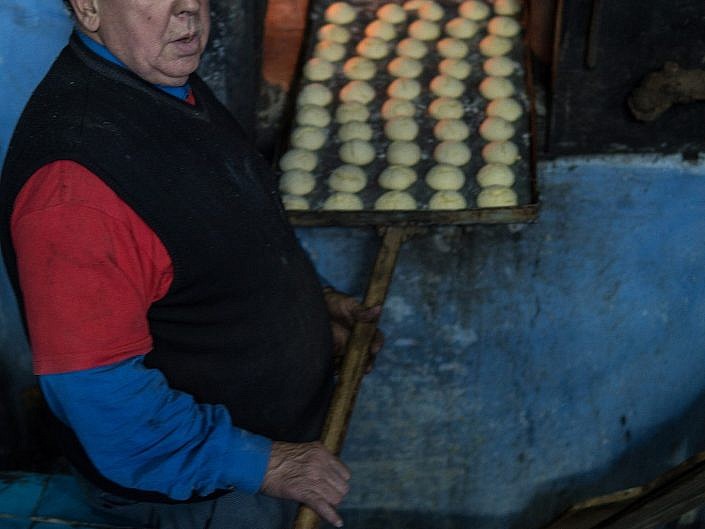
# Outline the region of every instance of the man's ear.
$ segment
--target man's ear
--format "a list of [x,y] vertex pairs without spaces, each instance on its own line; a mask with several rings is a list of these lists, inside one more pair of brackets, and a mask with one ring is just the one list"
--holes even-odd
[[87,30],[91,32],[96,32],[100,27],[99,4],[99,0],[70,0],[77,21]]

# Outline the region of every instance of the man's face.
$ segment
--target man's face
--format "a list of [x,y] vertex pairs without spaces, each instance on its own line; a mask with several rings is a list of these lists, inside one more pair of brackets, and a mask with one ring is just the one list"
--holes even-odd
[[185,84],[189,75],[198,67],[199,61],[208,39],[210,27],[209,0],[94,0],[98,9],[99,27],[93,35],[133,71],[146,80],[156,84],[179,86]]

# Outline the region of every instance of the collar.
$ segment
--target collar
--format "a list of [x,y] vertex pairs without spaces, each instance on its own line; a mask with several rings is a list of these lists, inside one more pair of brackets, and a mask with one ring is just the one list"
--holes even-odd
[[[109,61],[123,68],[127,69],[127,66],[121,61],[105,46],[92,39],[80,30],[75,30],[81,40],[90,50],[104,59]],[[190,87],[188,83],[181,86],[172,86],[160,84],[154,84],[154,86],[167,93],[182,100],[186,100],[190,93]]]

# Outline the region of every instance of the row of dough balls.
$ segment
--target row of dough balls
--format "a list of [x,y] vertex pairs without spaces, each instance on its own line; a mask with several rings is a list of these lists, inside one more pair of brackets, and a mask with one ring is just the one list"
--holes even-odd
[[328,126],[331,120],[330,112],[325,108],[332,100],[333,96],[331,91],[324,85],[317,83],[312,83],[305,86],[299,94],[295,119],[297,126],[291,133],[289,142],[291,147],[279,160],[279,167],[282,172],[279,182],[279,187],[285,207],[293,209],[308,209],[308,202],[303,196],[309,194],[315,189],[316,181],[313,172],[318,162],[318,156],[316,152],[325,144],[328,136]]
[[[408,175],[412,170],[407,167],[415,164],[420,157],[420,149],[412,142],[418,134],[418,124],[412,119],[416,109],[411,101],[421,93],[421,85],[413,79],[419,75],[423,68],[421,62],[407,55],[419,57],[427,50],[423,42],[408,38],[397,44],[397,51],[400,55],[390,61],[387,68],[390,74],[396,78],[387,89],[391,99],[382,106],[382,115],[386,121],[384,128],[385,135],[392,141],[387,153],[388,161],[398,161],[402,172]],[[388,4],[379,8],[377,12],[378,17],[365,28],[365,38],[358,43],[356,50],[359,55],[346,61],[343,70],[346,77],[363,83],[375,75],[376,67],[373,61],[385,57],[389,54],[389,41],[396,37],[396,30],[393,25],[406,21],[406,13],[400,5]],[[365,122],[368,116],[360,114],[342,126],[339,137],[344,142],[339,149],[340,160],[349,165],[363,166],[372,162],[377,154],[369,140],[370,133]],[[358,89],[366,85],[352,86],[348,97],[358,99]],[[383,187],[390,172],[381,174],[381,183]],[[341,89],[341,97],[347,87]]]
[[[391,3],[381,6],[376,12],[377,19],[392,24],[399,24],[405,22],[407,18],[407,12],[415,12],[420,19],[432,21],[438,21],[445,16],[443,7],[433,0],[408,0],[401,6]],[[339,1],[332,4],[325,10],[324,17],[327,22],[343,25],[351,23],[357,18],[357,10],[347,2]],[[490,15],[490,8],[488,4],[480,0],[467,0],[458,5],[458,11],[461,16],[473,20],[484,20]],[[517,15],[521,10],[520,0],[494,0],[493,5],[494,13],[501,15]]]
[[[358,54],[346,60],[342,69],[344,76],[349,79],[366,81],[374,78],[377,73],[377,68],[374,61],[385,57],[390,53],[386,43],[377,38],[364,38],[358,45],[356,50]],[[390,61],[387,66],[388,73],[394,77],[415,78],[419,77],[423,71],[423,64],[418,60],[428,54],[428,48],[423,41],[409,36],[398,43],[396,49],[398,56]],[[343,58],[345,52],[341,45],[331,41],[321,41],[316,45],[315,56],[307,61],[303,68],[304,77],[310,81],[326,81],[332,78],[336,70],[334,62]],[[459,62],[469,53],[469,47],[461,38],[447,37],[438,41],[436,48],[440,56],[447,59],[445,69],[457,69],[461,72],[468,67]],[[513,48],[512,39],[488,35],[479,44],[480,52],[487,57],[499,57],[507,54]]]
[[326,109],[333,99],[333,95],[330,89],[321,83],[311,83],[304,86],[297,99],[297,107],[295,119],[297,126],[291,133],[289,142],[291,147],[279,160],[279,166],[282,172],[279,182],[279,188],[282,193],[285,206],[295,209],[308,209],[308,202],[303,196],[309,194],[315,189],[316,179],[312,173],[318,162],[318,156],[315,152],[324,146],[328,136],[328,126],[331,120],[330,112]]
[[486,163],[477,173],[476,178],[481,190],[477,197],[478,207],[514,206],[518,201],[516,193],[512,188],[516,178],[510,166],[515,163],[519,156],[517,145],[509,141],[514,136],[515,130],[513,123],[521,117],[523,110],[519,102],[512,98],[515,92],[514,87],[506,77],[514,72],[513,61],[504,56],[511,50],[511,42],[509,38],[517,34],[519,25],[511,16],[521,11],[519,3],[504,0],[495,2],[494,6],[497,16],[490,20],[486,44],[494,47],[489,54],[487,50],[482,51],[493,58],[487,61],[485,71],[489,75],[479,84],[479,92],[489,101],[485,110],[486,117],[480,126],[480,135],[489,142],[483,147],[482,156]]
[[[384,169],[378,178],[378,182],[381,187],[387,190],[378,197],[373,206],[375,210],[412,210],[417,209],[418,205],[414,197],[407,190],[417,179],[416,173],[411,167],[392,165]],[[345,164],[335,169],[330,176],[329,185],[335,192],[328,197],[323,205],[323,209],[352,211],[363,209],[363,204],[360,198],[356,193],[363,189],[366,184],[366,176],[363,170],[358,166]],[[453,184],[447,184],[446,188],[439,188],[430,199],[428,205],[429,209],[464,209],[467,205],[465,199],[457,190],[460,186],[450,189]],[[439,165],[430,171],[426,178],[438,179],[438,176],[444,167]],[[448,166],[449,170],[462,173],[457,167]],[[452,182],[449,177],[447,181]]]
[[483,148],[482,155],[486,163],[477,173],[476,180],[482,189],[476,199],[479,207],[513,206],[517,204],[518,198],[512,187],[515,181],[515,175],[510,167],[518,158],[518,147],[510,141],[515,133],[514,122],[522,116],[523,110],[519,102],[510,97],[514,94],[513,85],[504,77],[487,77],[480,85],[480,92],[489,101],[485,112],[486,116],[479,128],[480,136],[488,142]]
[[[335,2],[326,11],[326,20],[330,22],[319,30],[313,58],[308,61],[304,68],[304,77],[314,81],[326,80],[334,76],[335,68],[333,63],[342,59],[346,51],[344,44],[350,39],[350,31],[341,25],[352,22],[356,15],[355,8],[344,2]],[[395,4],[387,4],[378,9],[378,18],[366,26],[364,39],[356,45],[358,55],[346,61],[343,70],[346,76],[352,79],[369,80],[375,75],[375,68],[371,60],[385,58],[389,52],[388,42],[398,35],[393,23],[405,21],[405,9]],[[391,74],[414,77],[421,73],[422,67],[417,60],[429,51],[423,41],[435,40],[441,35],[440,27],[433,21],[441,19],[444,12],[442,7],[432,0],[423,0],[412,5],[422,18],[413,22],[408,29],[409,36],[397,45],[398,57],[387,66]],[[469,51],[467,44],[462,39],[474,36],[478,28],[476,21],[486,18],[489,14],[489,6],[478,0],[468,0],[459,5],[458,11],[461,16],[453,19],[445,25],[446,33],[450,36],[438,42],[436,47],[440,55],[447,58],[458,59],[466,56]],[[484,56],[502,56],[512,49],[512,38],[520,32],[520,25],[510,16],[499,15],[492,18],[487,25],[488,34],[478,45]],[[513,13],[519,4],[506,0],[495,4],[495,12]],[[508,7],[503,9],[505,3]]]
[[[440,91],[445,98],[434,99],[431,109],[431,115],[438,120],[434,128],[434,136],[442,141],[436,149],[440,148],[445,141],[463,141],[468,137],[470,132],[466,123],[460,119],[462,115],[462,106],[459,100],[452,98],[456,94]],[[456,192],[464,185],[465,179],[464,174],[453,164],[446,163],[435,166],[426,176],[426,182],[429,187],[443,191],[444,209],[462,209],[466,206],[464,197]],[[482,84],[480,90],[484,97],[496,99],[498,95],[513,95],[513,85],[505,77],[513,73],[514,65],[503,56],[504,49],[481,49],[482,53],[490,56],[482,67],[487,71],[502,74],[495,77],[500,81]],[[514,173],[506,166],[488,163],[475,176],[482,189],[478,198],[478,206],[483,207],[506,204],[496,202],[506,200],[497,194],[494,187],[487,193],[485,189],[493,185],[511,186],[514,182]],[[518,34],[518,24],[511,29],[514,20],[496,16],[489,25],[492,29],[491,33],[497,33],[502,37],[508,37]],[[487,18],[490,9],[482,2],[466,2],[459,7],[459,14],[477,19]],[[483,46],[487,43],[494,44],[501,43],[507,51],[512,47],[506,45],[507,40],[492,41],[486,38],[482,42]],[[441,74],[452,74],[452,71],[443,71],[442,63],[439,67]],[[447,109],[440,115],[433,107]],[[462,53],[453,58],[462,62]],[[446,118],[447,113],[452,113],[454,117]],[[468,75],[459,75],[461,80]],[[437,96],[439,91],[431,89]],[[468,160],[471,152],[467,149]],[[490,136],[494,130],[490,127]],[[454,145],[454,150],[460,149]]]
[[[414,118],[415,108],[409,101],[420,93],[420,85],[413,79],[420,75],[423,65],[418,61],[428,53],[426,41],[436,39],[441,30],[433,23],[444,16],[442,8],[434,2],[417,2],[420,18],[409,26],[409,37],[399,42],[396,49],[398,56],[388,64],[388,73],[397,78],[389,87],[390,95],[395,96],[385,102],[382,108],[382,115],[385,120],[385,135],[392,140],[387,153],[387,160],[389,164],[378,177],[379,186],[388,190],[375,204],[375,209],[416,209],[415,199],[406,190],[417,181],[416,171],[411,167],[417,163],[421,154],[419,146],[413,142],[418,133],[418,126]],[[463,78],[470,74],[469,64],[459,60],[470,51],[466,44],[458,38],[445,38],[436,43],[437,52],[444,58],[446,67],[450,70],[453,65]],[[428,205],[430,209],[464,209],[467,205],[465,199],[457,193],[457,189],[438,190],[431,198]],[[477,32],[477,25],[464,19],[456,19],[445,25],[455,36],[469,38]],[[449,125],[446,129],[451,137],[453,126]],[[413,3],[407,1],[406,8],[411,7]],[[435,80],[433,87],[440,82]],[[466,137],[455,138],[461,140]]]

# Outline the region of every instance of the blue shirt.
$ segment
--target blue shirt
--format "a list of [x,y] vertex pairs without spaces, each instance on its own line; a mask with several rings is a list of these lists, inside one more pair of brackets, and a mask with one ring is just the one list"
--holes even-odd
[[[236,488],[253,493],[259,490],[268,465],[272,440],[233,427],[229,413],[223,405],[197,404],[189,394],[171,389],[162,373],[144,366],[144,356],[137,356],[113,365],[66,373],[39,376],[39,382],[48,404],[56,416],[74,431],[96,468],[107,478],[124,487],[163,493],[174,499],[185,500],[195,494],[205,496],[219,489]],[[105,47],[79,32],[80,39],[93,51],[107,60],[124,67],[123,63]],[[189,93],[188,85],[177,87],[155,85],[174,96],[185,99]]]

